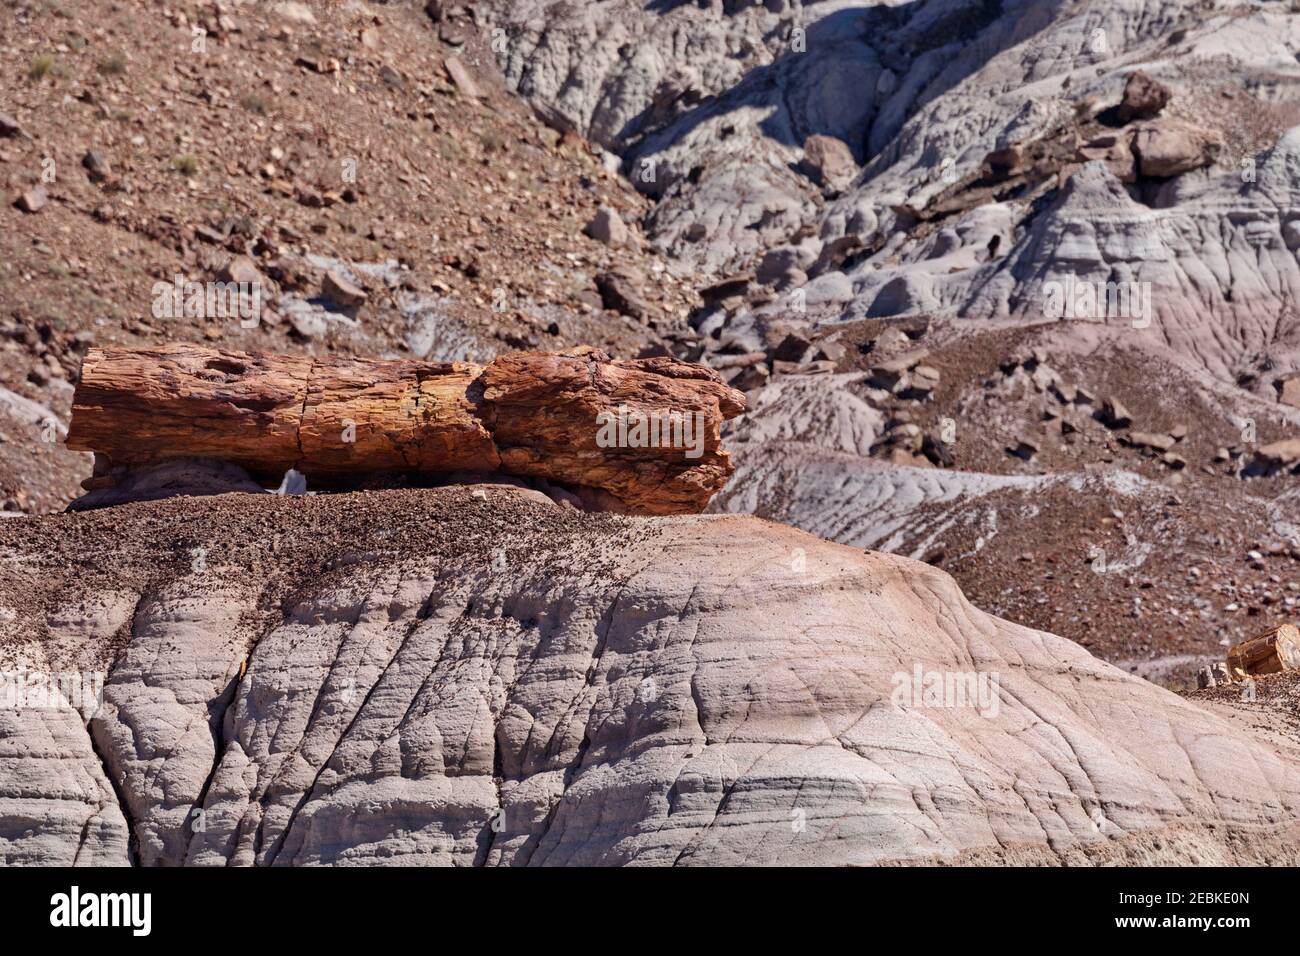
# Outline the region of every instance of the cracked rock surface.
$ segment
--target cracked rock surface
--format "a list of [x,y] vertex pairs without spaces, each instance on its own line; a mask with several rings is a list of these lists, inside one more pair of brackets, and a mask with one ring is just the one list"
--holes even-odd
[[[508,488],[475,486],[308,498],[232,495],[8,522],[0,530],[5,665],[106,671],[103,708],[87,723],[73,709],[7,710],[0,717],[0,861],[11,863],[139,863],[147,865],[430,864],[463,865],[1031,862],[1295,862],[1300,831],[1300,766],[1239,726],[1097,660],[1072,642],[998,620],[971,607],[945,572],[899,557],[869,554],[749,517],[632,518],[578,513]],[[898,695],[915,673],[986,675],[997,695],[962,703]],[[57,570],[112,527],[120,545],[81,572]]]

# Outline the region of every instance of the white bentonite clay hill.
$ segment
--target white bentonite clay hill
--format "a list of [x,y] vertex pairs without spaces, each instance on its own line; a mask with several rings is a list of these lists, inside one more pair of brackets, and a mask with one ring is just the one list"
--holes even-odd
[[[0,857],[8,863],[557,865],[561,864],[1282,863],[1300,859],[1300,764],[1237,725],[1095,659],[1070,641],[998,620],[973,608],[946,574],[920,563],[835,545],[778,525],[743,517],[626,518],[578,514],[535,493],[496,485],[302,499],[245,495],[143,504],[34,522],[49,551],[5,531],[0,580],[15,599],[3,644],[6,660],[42,670],[110,668],[101,712],[86,724],[72,709],[0,711]],[[81,571],[56,569],[113,526],[119,546]]]

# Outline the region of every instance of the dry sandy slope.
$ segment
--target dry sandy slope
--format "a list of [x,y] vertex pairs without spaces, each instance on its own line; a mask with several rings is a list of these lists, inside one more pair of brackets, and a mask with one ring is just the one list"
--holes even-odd
[[[524,102],[499,88],[483,34],[445,43],[420,4],[154,3],[143,0],[17,0],[0,5],[0,108],[23,132],[0,136],[0,513],[61,510],[87,473],[84,461],[42,438],[41,422],[51,418],[62,428],[87,347],[204,341],[234,349],[483,360],[516,348],[602,343],[627,358],[676,329],[694,293],[645,248],[635,224],[648,206],[584,141],[543,126]],[[244,328],[236,316],[171,317],[154,313],[156,283],[217,281],[233,256],[249,256],[263,277],[263,315],[255,328]],[[636,278],[646,312],[644,322],[603,309],[594,276],[616,268]],[[321,291],[324,268],[340,269],[368,288],[368,301],[353,315],[330,305]],[[631,225],[633,244],[615,249],[586,236],[584,228],[600,205],[618,209]],[[42,182],[50,200],[36,215],[19,211],[14,199]],[[451,81],[447,63],[458,60],[470,74],[477,96]],[[112,172],[97,182],[82,162],[92,151]],[[194,27],[209,31],[196,47]]]
[[[923,400],[905,400],[872,386],[868,368],[879,360],[852,347],[836,374],[789,374],[747,394],[747,413],[729,424],[725,439],[738,471],[710,506],[713,511],[757,514],[851,546],[882,550],[931,561],[953,574],[968,597],[984,611],[1079,641],[1093,653],[1178,689],[1195,686],[1195,672],[1232,642],[1246,639],[1293,615],[1300,599],[1293,476],[1244,478],[1239,475],[1258,447],[1294,434],[1294,410],[1221,383],[1162,348],[1137,348],[1129,335],[1097,325],[1046,323],[1030,329],[988,329],[973,323],[935,321],[911,348],[927,347],[926,363],[942,371],[941,385]],[[891,463],[886,436],[902,416],[939,441],[945,419],[953,425],[952,468],[932,468],[923,454],[910,458],[917,467]],[[1093,403],[1067,404],[1022,369],[1007,373],[1007,356],[1039,348],[1053,377],[1093,392]],[[1178,433],[1186,432],[1174,449],[1186,465],[1176,470],[1128,441],[1131,432]],[[1111,396],[1132,413],[1132,429],[1116,431],[1098,420],[1098,405]],[[1040,448],[1028,461],[1008,452],[1023,435]],[[1257,428],[1254,442],[1242,442],[1243,422]],[[1224,460],[1218,451],[1229,447],[1242,456]]]
[[[79,515],[20,519],[0,525],[0,591],[10,611],[3,657],[36,668],[111,668],[103,711],[88,727],[71,711],[6,710],[0,718],[0,858],[10,862],[254,864],[615,864],[1039,862],[1296,862],[1300,766],[1235,725],[1095,659],[1072,642],[995,619],[969,606],[947,574],[920,563],[851,549],[749,517],[630,519],[577,514],[515,490],[457,488],[294,499],[242,495],[135,505]],[[890,699],[916,667],[926,674],[972,673],[998,694],[975,702]]]

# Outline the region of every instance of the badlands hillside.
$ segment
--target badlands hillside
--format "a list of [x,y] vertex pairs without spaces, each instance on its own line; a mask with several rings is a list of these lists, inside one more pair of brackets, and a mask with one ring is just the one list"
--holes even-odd
[[[109,669],[102,713],[87,725],[73,709],[0,710],[0,856],[5,862],[163,865],[424,864],[485,865],[999,863],[1296,863],[1300,858],[1300,759],[1254,727],[1258,713],[1216,715],[1096,659],[1068,640],[1001,621],[972,607],[946,573],[917,562],[839,545],[742,515],[630,518],[577,512],[518,489],[469,487],[292,498],[248,495],[157,502],[0,524],[4,586],[16,599],[16,627],[3,649],[49,671]],[[895,675],[921,672],[994,674],[1001,693],[952,709],[897,699]]]
[[[0,707],[0,862],[23,865],[1160,863],[1294,863],[1300,860],[1300,755],[1290,674],[1193,693],[1196,674],[1233,644],[1295,617],[1300,584],[1300,10],[1284,0],[725,0],[389,0],[12,0],[0,10],[0,668],[0,673],[102,677],[99,699]],[[702,460],[605,447],[582,423],[627,402],[700,409]],[[187,297],[221,282],[257,289],[257,309],[244,315]]]

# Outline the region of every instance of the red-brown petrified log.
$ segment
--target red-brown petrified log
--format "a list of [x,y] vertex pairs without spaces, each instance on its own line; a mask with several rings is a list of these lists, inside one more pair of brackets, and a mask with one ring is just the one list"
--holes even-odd
[[[744,397],[710,369],[666,358],[617,361],[586,347],[563,353],[512,353],[482,365],[232,353],[186,344],[148,349],[90,349],[75,394],[67,445],[107,457],[112,467],[146,465],[177,458],[206,457],[237,463],[258,478],[276,482],[291,466],[325,484],[377,473],[493,472],[541,478],[575,489],[596,489],[613,498],[613,506],[632,513],[663,514],[700,512],[734,470],[720,442],[721,423],[743,411]],[[634,428],[616,434],[633,439],[610,447],[611,431],[600,426],[621,409],[631,418],[690,416],[701,432],[694,450],[681,443],[640,444]]]
[[1261,635],[1230,647],[1227,654],[1227,661],[1230,673],[1236,676],[1261,675],[1300,668],[1300,629],[1289,623],[1281,623]]

